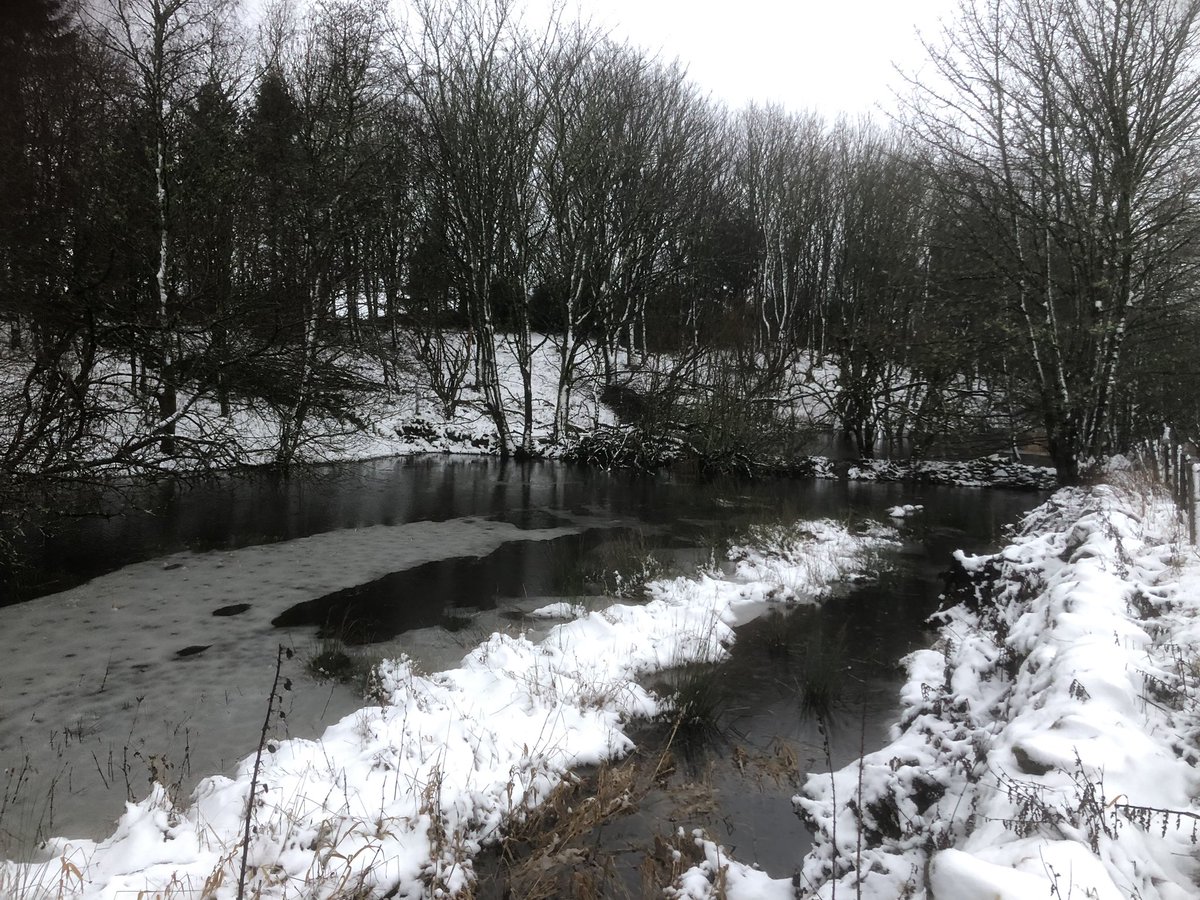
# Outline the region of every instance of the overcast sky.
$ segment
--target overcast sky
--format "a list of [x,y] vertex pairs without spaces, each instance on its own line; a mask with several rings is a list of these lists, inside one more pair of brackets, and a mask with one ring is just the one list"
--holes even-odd
[[[915,30],[935,37],[940,17],[951,15],[955,0],[567,0],[567,19],[578,9],[584,18],[611,28],[613,35],[669,58],[681,59],[698,85],[735,108],[750,102],[781,102],[791,110],[813,109],[831,118],[841,113],[855,115],[873,111],[878,103],[892,110],[892,89],[898,86],[893,60],[908,72],[919,69],[923,56]],[[528,15],[534,16],[540,0],[531,0]]]

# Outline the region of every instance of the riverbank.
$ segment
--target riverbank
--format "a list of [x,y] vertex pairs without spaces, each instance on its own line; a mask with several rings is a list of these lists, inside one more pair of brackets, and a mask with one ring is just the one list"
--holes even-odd
[[470,890],[474,856],[482,846],[499,839],[507,822],[538,805],[575,767],[620,756],[630,750],[624,727],[632,718],[669,714],[673,700],[643,687],[644,675],[661,669],[722,660],[733,637],[732,626],[776,603],[815,602],[837,582],[869,574],[875,553],[894,538],[884,525],[856,531],[825,520],[759,530],[751,543],[731,547],[732,574],[713,568],[694,577],[652,581],[644,605],[615,604],[596,611],[558,604],[542,613],[568,617],[536,643],[524,634],[494,633],[454,668],[430,675],[404,657],[380,666],[371,691],[376,703],[346,717],[315,740],[275,740],[279,708],[294,686],[285,673],[269,706],[270,732],[258,754],[244,758],[234,776],[203,779],[188,803],[157,782],[143,801],[129,804],[114,833],[104,841],[51,839],[32,862],[0,866],[0,895],[22,897],[107,897],[124,890],[157,892],[163,896],[234,896],[241,877],[240,851],[251,808],[247,890],[262,896],[292,896],[299,889],[333,894],[412,896]]
[[[499,381],[496,391],[510,432],[502,443],[482,386],[464,377],[450,397],[438,395],[429,385],[430,376],[410,359],[387,364],[369,356],[349,356],[340,362],[356,388],[344,396],[338,413],[315,411],[297,421],[277,406],[252,397],[230,397],[225,408],[210,393],[181,391],[176,436],[189,451],[174,459],[143,433],[154,417],[148,409],[137,413],[139,398],[128,396],[127,407],[104,416],[78,462],[96,476],[177,475],[269,466],[287,468],[422,454],[497,455],[503,443],[528,458],[568,460],[606,468],[695,468],[703,474],[824,477],[1048,490],[1057,484],[1053,468],[1024,464],[1003,453],[956,461],[858,460],[847,444],[829,452],[838,423],[836,412],[837,368],[801,355],[782,381],[779,398],[759,409],[726,395],[704,364],[685,378],[669,357],[651,357],[634,364],[621,352],[607,364],[614,369],[608,379],[597,348],[589,346],[576,362],[568,391],[560,395],[560,353],[552,339],[539,335],[529,356],[529,444],[524,446],[519,426],[525,415],[525,383],[511,344],[498,338],[495,348]],[[972,456],[1004,439],[965,436],[956,456]],[[110,391],[128,390],[113,368]],[[137,444],[136,455],[117,450]]]
[[[451,405],[436,396],[419,370],[358,356],[343,361],[359,390],[344,398],[344,415],[332,416],[313,409],[301,422],[290,421],[276,405],[231,395],[226,411],[211,394],[181,392],[177,455],[164,454],[161,442],[146,433],[155,417],[129,389],[115,360],[107,360],[105,384],[122,402],[94,421],[75,459],[48,472],[18,467],[0,475],[0,607],[79,582],[69,571],[47,573],[42,569],[59,567],[63,532],[77,532],[79,521],[158,511],[190,492],[208,492],[221,481],[285,476],[327,478],[331,467],[377,460],[497,456],[501,442],[478,385],[465,380]],[[678,387],[661,398],[655,386],[670,376],[670,359],[658,358],[633,364],[620,355],[612,361],[615,387],[605,389],[604,367],[593,352],[579,359],[569,397],[558,396],[560,356],[551,340],[541,340],[531,356],[531,457],[583,463],[602,470],[665,471],[701,480],[735,477],[830,479],[1050,491],[1057,484],[1054,469],[1014,461],[1007,453],[964,460],[858,460],[839,433],[830,399],[837,382],[836,369],[801,358],[777,404],[748,418],[744,406],[714,388]],[[523,381],[509,342],[500,340],[495,349],[508,422],[523,420]],[[124,552],[109,565],[88,564],[79,570],[85,578],[137,560]],[[0,445],[12,436],[9,423],[0,421]],[[568,412],[556,429],[560,400]],[[647,418],[651,397],[662,409]],[[996,435],[974,448],[996,447]]]
[[[1195,896],[1199,872],[1195,852],[1200,816],[1200,557],[1171,503],[1129,470],[1117,470],[1106,485],[1061,490],[1026,518],[1003,551],[985,556],[962,555],[933,648],[909,655],[900,719],[889,744],[830,774],[810,774],[793,802],[817,835],[811,854],[798,853],[795,878],[770,879],[683,822],[681,840],[706,859],[672,880],[675,896],[749,898],[850,896],[952,898],[1054,896],[1181,898]],[[373,705],[345,718],[317,740],[269,740],[264,746],[249,874],[268,896],[299,886],[409,885],[412,897],[435,888],[470,888],[473,855],[568,777],[573,767],[626,753],[625,725],[632,717],[670,714],[672,699],[645,690],[645,674],[667,666],[722,658],[733,636],[730,625],[773,602],[812,599],[836,582],[871,570],[872,542],[891,540],[886,532],[855,533],[833,523],[809,523],[762,535],[733,551],[739,571],[652,583],[650,604],[607,608],[551,607],[544,614],[578,617],[555,626],[530,617],[527,635],[495,633],[455,667],[431,675],[404,659],[382,668]],[[3,864],[1,897],[107,896],[105,889],[147,888],[180,897],[214,877],[224,885],[215,896],[230,896],[255,757],[246,757],[232,778],[205,778],[190,804],[161,786],[127,810],[115,833],[103,840],[53,840],[30,865]],[[194,559],[155,567],[159,577],[196,576]],[[104,697],[120,688],[115,671],[94,687]],[[919,523],[919,503],[892,512]],[[111,616],[123,607],[116,591]]]
[[[552,343],[542,342],[532,356],[533,446],[537,457],[583,463],[600,470],[667,471],[682,477],[710,481],[726,477],[816,479],[1048,491],[1057,485],[1053,468],[1016,462],[1006,453],[965,460],[864,460],[845,458],[850,449],[832,433],[833,415],[827,399],[837,374],[826,365],[793,372],[788,403],[775,412],[789,427],[780,433],[748,423],[722,431],[726,438],[713,444],[702,432],[666,422],[650,433],[639,425],[620,423],[615,409],[604,401],[600,365],[590,357],[579,364],[579,377],[569,397],[568,427],[554,436],[559,360]],[[227,417],[211,395],[185,397],[186,415],[177,423],[180,436],[223,451],[198,470],[188,470],[181,460],[163,457],[157,441],[137,441],[145,417],[115,415],[97,423],[99,446],[92,451],[111,462],[86,476],[82,486],[68,476],[55,490],[32,473],[0,485],[0,498],[9,500],[0,514],[0,606],[48,593],[141,558],[124,551],[108,561],[88,560],[72,564],[79,551],[63,546],[84,520],[159,512],[188,493],[213,493],[222,481],[268,479],[281,475],[277,457],[284,429],[276,408],[233,397]],[[358,398],[351,417],[338,420],[309,417],[286,472],[298,480],[328,480],[333,469],[365,461],[497,457],[499,443],[494,422],[482,412],[483,400],[477,385],[466,384],[449,415],[417,374],[402,367],[385,373],[377,364],[363,358],[354,362],[357,377],[372,388]],[[496,346],[510,422],[519,420],[521,379],[510,349],[503,340]],[[648,366],[630,367],[621,359],[621,378],[649,391],[652,374]],[[144,459],[135,465],[112,456],[112,448],[130,441],[139,442]],[[632,387],[607,399],[629,406]],[[160,555],[183,547],[167,544],[153,548]],[[164,542],[137,534],[131,544]]]
[[[570,395],[566,428],[560,432],[554,428],[558,372],[556,354],[545,344],[532,356],[532,456],[565,460],[607,469],[624,468],[646,471],[673,468],[696,471],[700,476],[807,477],[1047,491],[1058,486],[1053,467],[1016,460],[1010,454],[992,453],[966,459],[859,459],[846,449],[838,455],[812,451],[830,444],[837,423],[830,400],[837,380],[836,369],[804,360],[790,376],[772,426],[764,431],[767,421],[739,420],[734,428],[713,426],[704,420],[727,410],[705,410],[699,399],[691,401],[697,409],[677,398],[683,409],[664,409],[649,426],[642,420],[655,392],[655,377],[652,365],[623,369],[620,391],[605,392],[597,361],[589,360]],[[500,444],[493,422],[482,413],[482,399],[474,387],[464,389],[461,402],[449,416],[414,383],[382,395],[363,429],[336,442],[316,445],[325,455],[308,459],[348,459],[429,453],[496,455]],[[503,345],[497,345],[502,383],[500,394],[515,401],[522,393],[515,363]],[[507,410],[509,421],[517,421],[521,412],[515,404]],[[679,421],[679,414],[690,410],[690,421]],[[779,421],[791,422],[790,430],[780,427]]]
[[817,842],[795,879],[780,883],[737,863],[703,835],[694,836],[708,859],[684,875],[678,897],[713,897],[762,898],[845,896],[1018,900],[1038,896],[1184,900],[1200,891],[1197,837],[1200,814],[1200,562],[1172,503],[1127,471],[1117,471],[1110,484],[1060,491],[1027,517],[1007,548],[989,557],[958,556],[961,578],[941,621],[937,644],[908,656],[903,715],[890,743],[831,775],[812,774],[793,803],[816,830]]

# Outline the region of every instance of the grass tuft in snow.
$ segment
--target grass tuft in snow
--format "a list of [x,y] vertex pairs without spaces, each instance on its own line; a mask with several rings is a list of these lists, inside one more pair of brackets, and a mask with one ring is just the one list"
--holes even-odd
[[685,751],[716,743],[724,739],[726,731],[722,723],[736,695],[734,686],[730,685],[720,665],[710,663],[686,666],[666,672],[661,687],[669,700],[670,708],[665,715],[672,722],[677,739],[683,743]]
[[666,574],[666,567],[655,555],[653,546],[641,529],[622,532],[605,541],[587,555],[575,572],[571,582],[582,587],[584,592],[624,599],[640,599],[644,596],[646,585]]
[[[674,752],[681,736],[674,729],[654,751],[637,750],[624,760],[606,762],[563,779],[542,804],[510,823],[494,857],[481,858],[475,896],[481,900],[520,897],[524,900],[554,900],[565,897],[587,900],[693,895],[676,893],[681,878],[691,869],[706,862],[702,833],[667,826],[665,831],[629,842],[617,857],[600,843],[605,829],[620,828],[621,819],[637,815],[643,805],[656,802],[655,797],[676,774]],[[687,820],[714,803],[711,785],[691,783],[677,793],[671,820]],[[704,896],[724,898],[723,876],[715,872],[718,891]]]
[[795,660],[794,677],[795,694],[801,717],[823,723],[829,722],[835,707],[842,698],[846,688],[844,676],[847,648],[844,632],[829,634],[818,625],[804,633],[800,646],[792,643],[792,655]]
[[540,900],[569,896],[583,900],[621,895],[612,889],[620,882],[612,856],[592,850],[590,837],[605,824],[631,812],[652,785],[641,760],[634,756],[622,761],[604,763],[592,770],[563,779],[540,805],[513,819],[497,849],[498,876],[491,880],[491,891],[505,895]]
[[358,648],[349,648],[338,638],[324,638],[303,658],[304,670],[317,684],[335,682],[352,686],[364,697],[370,697],[378,668],[383,661],[383,656]]

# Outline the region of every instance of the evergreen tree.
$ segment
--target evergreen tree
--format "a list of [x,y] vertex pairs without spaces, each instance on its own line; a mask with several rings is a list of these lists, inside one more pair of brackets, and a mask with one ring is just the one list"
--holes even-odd
[[215,387],[223,416],[229,414],[230,335],[242,319],[234,304],[235,225],[244,197],[245,167],[239,155],[238,114],[226,88],[212,75],[201,86],[187,114],[180,142],[178,222],[174,237],[179,248],[182,326],[209,338],[210,344],[200,356],[202,370],[183,373]]
[[300,121],[298,108],[280,67],[271,66],[259,82],[254,102],[245,126],[244,145],[249,187],[242,251],[246,273],[244,302],[258,310],[258,330],[266,335],[294,335],[296,324],[289,312],[289,306],[304,288],[299,267],[303,236],[299,195],[302,173],[302,157],[299,145]]

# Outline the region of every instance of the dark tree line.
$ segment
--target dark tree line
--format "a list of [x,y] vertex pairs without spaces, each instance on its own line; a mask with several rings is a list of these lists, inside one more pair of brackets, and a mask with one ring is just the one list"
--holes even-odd
[[[383,1],[318,0],[300,17],[271,5],[251,32],[226,0],[17,0],[0,9],[0,319],[4,326],[0,469],[8,480],[89,481],[108,470],[205,468],[238,462],[245,447],[196,405],[215,402],[224,418],[239,402],[270,413],[276,462],[287,467],[304,443],[357,423],[354,409],[372,389],[364,359],[388,381],[402,366],[415,371],[449,416],[469,382],[478,386],[504,453],[534,453],[533,357],[548,340],[559,363],[555,432],[565,434],[568,404],[585,357],[613,384],[632,369],[654,374],[645,399],[741,436],[782,425],[800,401],[824,411],[865,456],[905,442],[919,454],[949,434],[990,430],[1044,439],[1064,481],[1077,479],[1082,463],[1173,423],[1196,424],[1194,276],[1200,92],[1195,60],[1197,4],[1130,0],[969,0],[930,53],[940,75],[917,87],[902,124],[834,123],[773,107],[729,111],[703,95],[680,68],[572,22],[527,23],[507,0],[417,1],[397,20]],[[504,396],[497,349],[516,362],[519,396]]]

